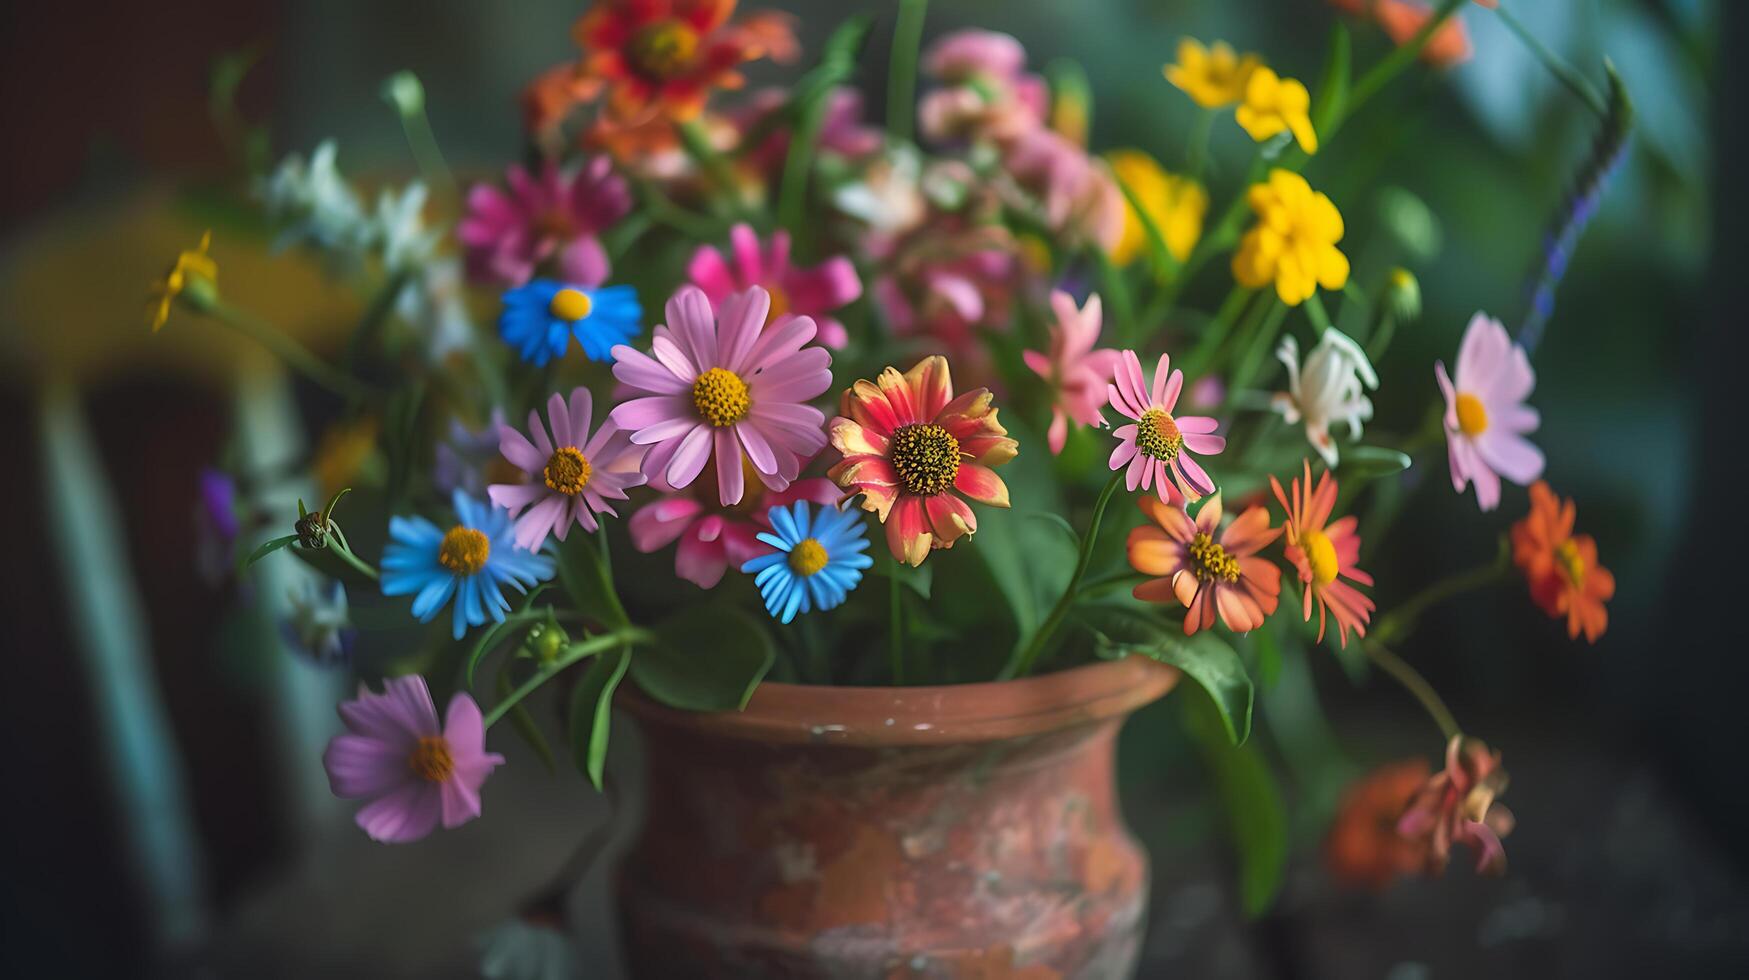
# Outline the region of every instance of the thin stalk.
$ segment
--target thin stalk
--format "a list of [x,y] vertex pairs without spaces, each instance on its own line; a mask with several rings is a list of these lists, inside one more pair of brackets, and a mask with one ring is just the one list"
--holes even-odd
[[1406,637],[1412,633],[1420,615],[1427,609],[1450,598],[1496,583],[1504,579],[1510,567],[1510,549],[1503,538],[1495,561],[1449,576],[1434,583],[1396,607],[1380,621],[1374,631],[1374,636],[1381,642],[1392,642]]
[[1081,583],[1091,559],[1106,509],[1112,497],[1124,479],[1124,470],[1114,471],[1098,498],[1091,516],[1087,533],[1083,537],[1076,566],[1063,593],[1044,622],[1035,632],[1029,643],[1016,654],[998,676],[998,680],[1007,680],[1027,676],[1049,640],[1068,613],[1079,593]]
[[1193,180],[1200,181],[1209,161],[1209,146],[1215,114],[1214,110],[1205,108],[1199,111],[1193,125],[1187,145],[1186,164],[1187,175]]
[[690,120],[677,125],[676,129],[686,152],[705,173],[730,202],[737,212],[743,207],[740,191],[728,162],[710,143],[709,136],[698,121]]
[[1373,332],[1365,349],[1369,360],[1376,366],[1394,338],[1398,318],[1389,308],[1388,304],[1381,304],[1378,324]]
[[912,136],[917,68],[928,0],[900,0],[889,60],[887,99],[887,129],[890,139],[898,143],[909,142]]
[[1551,74],[1577,97],[1600,116],[1607,119],[1609,115],[1608,105],[1601,93],[1577,70],[1549,48],[1503,6],[1497,6],[1495,12],[1512,33],[1521,41]]
[[344,369],[349,372],[354,371],[368,349],[380,338],[382,329],[402,292],[408,285],[413,273],[408,270],[398,270],[389,276],[375,295],[349,338],[342,362]]
[[375,568],[354,553],[345,542],[342,540],[336,543],[331,543],[329,549],[335,553],[345,562],[357,571],[373,581],[379,580],[379,573]]
[[1439,726],[1447,741],[1461,733],[1461,729],[1452,713],[1428,681],[1413,667],[1375,640],[1363,641],[1363,650],[1374,663],[1399,682],[1422,706]]
[[1279,297],[1270,297],[1266,303],[1259,304],[1268,310],[1245,347],[1229,381],[1229,397],[1252,384],[1274,342],[1276,335],[1290,308],[1280,302]]
[[1231,332],[1235,323],[1244,312],[1255,291],[1235,285],[1218,309],[1215,317],[1207,327],[1195,346],[1181,362],[1188,377],[1199,377],[1212,361],[1222,343]]
[[1320,336],[1331,328],[1331,320],[1322,302],[1320,295],[1315,291],[1305,300],[1304,304],[1308,317],[1314,328],[1315,335]]
[[611,632],[600,634],[587,640],[570,645],[553,661],[520,685],[490,710],[484,717],[484,727],[488,729],[512,710],[520,702],[563,670],[586,658],[622,645],[647,641],[652,636],[646,630],[629,626]]
[[351,376],[337,369],[267,322],[216,297],[203,308],[222,323],[265,347],[289,366],[313,382],[344,398],[353,399],[369,399],[375,394],[374,390]]
[[411,71],[400,71],[384,82],[383,95],[395,107],[406,139],[419,171],[432,187],[447,196],[454,193],[455,181],[436,140],[427,115],[425,93],[421,81]]
[[[1377,63],[1352,86],[1342,115],[1331,125],[1332,132],[1345,119],[1354,115],[1358,109],[1413,62],[1434,35],[1467,0],[1443,0],[1436,12],[1414,36]],[[1327,140],[1331,133],[1319,133],[1320,140]]]

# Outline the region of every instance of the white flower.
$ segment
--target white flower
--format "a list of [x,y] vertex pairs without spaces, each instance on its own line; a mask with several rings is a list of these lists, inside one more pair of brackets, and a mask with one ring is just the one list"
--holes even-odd
[[915,149],[900,147],[886,157],[870,164],[862,180],[838,188],[832,198],[839,211],[867,223],[874,232],[897,235],[910,230],[922,222],[926,214],[926,203],[920,187],[921,162]]
[[1329,328],[1301,366],[1297,344],[1292,336],[1285,337],[1277,350],[1277,356],[1287,367],[1289,374],[1289,391],[1273,395],[1271,405],[1290,424],[1304,420],[1307,439],[1330,467],[1335,468],[1338,462],[1337,447],[1329,432],[1331,426],[1346,422],[1351,438],[1358,438],[1362,431],[1362,423],[1372,417],[1373,406],[1365,394],[1366,389],[1377,389],[1380,382],[1363,349],[1353,340],[1334,328]]
[[360,237],[365,221],[363,210],[356,193],[339,173],[336,166],[337,147],[333,140],[319,144],[307,164],[299,154],[289,154],[270,176],[258,184],[257,195],[263,202],[270,218],[287,224],[279,242],[280,246],[309,243],[325,248],[336,249],[351,247]]
[[385,267],[392,273],[413,269],[429,259],[440,237],[440,232],[426,229],[423,213],[428,191],[422,182],[414,181],[406,186],[398,195],[388,190],[381,191],[375,215],[365,227],[367,243],[380,251]]
[[340,663],[348,659],[357,631],[350,622],[348,602],[344,588],[339,581],[329,581],[323,586],[306,579],[288,593],[288,612],[282,626],[286,641],[297,652],[322,664]]
[[453,352],[470,348],[474,342],[475,328],[466,304],[464,275],[461,261],[453,256],[429,262],[415,281],[402,291],[397,299],[396,312],[420,334],[424,351],[431,361],[440,362]]

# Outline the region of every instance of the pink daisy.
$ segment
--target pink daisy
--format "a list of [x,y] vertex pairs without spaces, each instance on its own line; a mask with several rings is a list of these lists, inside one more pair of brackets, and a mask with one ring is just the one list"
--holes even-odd
[[1110,406],[1135,422],[1116,428],[1113,433],[1121,442],[1110,457],[1109,466],[1114,471],[1127,466],[1126,485],[1129,490],[1154,488],[1162,502],[1174,503],[1174,495],[1193,501],[1214,491],[1212,480],[1190,454],[1216,455],[1225,449],[1225,438],[1214,434],[1218,424],[1211,416],[1172,416],[1184,383],[1183,371],[1170,369],[1169,355],[1161,354],[1150,391],[1135,351],[1125,349],[1115,371],[1115,382],[1107,386]]
[[679,490],[688,487],[715,456],[719,500],[725,507],[741,502],[744,496],[743,453],[762,484],[772,490],[783,490],[799,475],[801,462],[825,446],[824,414],[806,402],[822,394],[831,384],[831,353],[819,347],[803,347],[816,335],[815,321],[806,315],[769,323],[770,295],[760,286],[726,297],[715,316],[706,293],[691,285],[679,289],[666,305],[666,324],[654,328],[651,355],[621,344],[613,349],[614,373],[632,398],[613,409],[612,420],[631,432],[633,444],[652,447],[643,460],[643,472],[653,481]]
[[388,679],[380,696],[361,686],[357,699],[341,704],[337,710],[348,731],[331,739],[322,758],[333,792],[337,797],[370,800],[356,813],[356,823],[374,840],[397,843],[413,841],[428,835],[440,821],[450,830],[481,815],[480,788],[493,769],[505,762],[501,754],[485,752],[483,716],[476,702],[464,692],[453,695],[441,725],[426,681],[417,674]]
[[756,540],[760,531],[770,532],[769,510],[803,500],[824,506],[837,504],[844,495],[832,480],[821,478],[800,479],[781,491],[768,491],[756,482],[740,505],[728,509],[696,494],[671,492],[638,509],[627,522],[633,543],[640,552],[653,553],[679,540],[675,556],[675,574],[703,588],[714,588],[729,566],[737,567],[770,549]]
[[1052,454],[1061,454],[1066,441],[1067,424],[1070,419],[1080,425],[1102,426],[1106,423],[1100,409],[1107,403],[1107,391],[1119,359],[1118,351],[1107,348],[1094,349],[1101,328],[1102,308],[1099,296],[1094,293],[1079,310],[1070,294],[1054,290],[1049,299],[1057,322],[1050,327],[1050,349],[1048,354],[1030,350],[1022,352],[1025,364],[1051,385],[1055,392],[1054,414],[1046,437]]
[[1503,324],[1479,311],[1468,324],[1457,359],[1455,378],[1448,376],[1442,361],[1436,363],[1436,376],[1446,402],[1444,422],[1453,487],[1460,493],[1473,481],[1478,503],[1483,512],[1496,508],[1500,500],[1500,475],[1524,486],[1540,477],[1545,463],[1541,451],[1522,436],[1538,428],[1539,414],[1524,402],[1534,388],[1535,376],[1524,348],[1513,344]]
[[815,322],[820,343],[834,349],[843,347],[848,338],[842,322],[826,314],[860,298],[862,286],[853,264],[844,256],[835,256],[810,269],[791,265],[789,233],[777,230],[763,247],[750,225],[738,224],[730,232],[732,257],[727,258],[713,246],[701,246],[692,257],[687,272],[689,279],[706,293],[714,307],[733,294],[758,285],[770,294],[769,319],[774,326],[797,315],[811,317]]
[[488,486],[489,500],[514,516],[528,508],[515,523],[515,544],[530,551],[537,551],[550,533],[563,542],[573,522],[591,534],[599,528],[595,514],[617,515],[608,500],[626,500],[626,490],[646,482],[639,468],[644,449],[632,444],[630,435],[608,418],[591,437],[592,398],[588,388],[576,387],[568,400],[555,391],[548,400],[550,431],[542,425],[538,410],[530,411],[527,437],[508,425],[498,425],[500,454],[529,478],[528,482]]
[[549,160],[536,177],[518,165],[506,170],[507,191],[488,184],[477,184],[468,193],[467,210],[456,233],[466,252],[468,272],[473,280],[513,287],[527,283],[542,263],[553,262],[554,279],[591,287],[603,284],[610,272],[609,260],[598,235],[630,212],[631,198],[626,182],[612,170],[612,162],[604,156],[586,160],[578,170],[562,171]]

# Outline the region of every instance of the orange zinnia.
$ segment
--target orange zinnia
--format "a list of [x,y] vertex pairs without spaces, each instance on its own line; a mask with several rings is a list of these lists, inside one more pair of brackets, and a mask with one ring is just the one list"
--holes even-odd
[[1592,644],[1605,632],[1608,619],[1605,605],[1615,592],[1615,581],[1610,571],[1598,564],[1596,543],[1591,535],[1573,533],[1577,511],[1572,499],[1561,501],[1545,481],[1538,481],[1530,487],[1531,511],[1510,529],[1514,563],[1524,572],[1534,602],[1552,617],[1567,616],[1569,636],[1576,639],[1582,631]]
[[1411,759],[1381,766],[1346,788],[1325,842],[1325,860],[1331,874],[1346,885],[1381,891],[1398,877],[1420,872],[1426,866],[1429,844],[1426,840],[1407,838],[1398,832],[1399,819],[1430,777],[1430,767],[1424,759]]
[[1202,507],[1194,521],[1185,511],[1151,496],[1140,497],[1137,505],[1158,526],[1144,525],[1130,531],[1126,548],[1132,568],[1153,578],[1134,587],[1133,596],[1144,601],[1165,603],[1175,599],[1187,609],[1183,627],[1186,636],[1213,626],[1217,613],[1228,628],[1241,633],[1256,629],[1277,607],[1280,584],[1280,568],[1255,554],[1282,533],[1279,528],[1270,528],[1267,510],[1251,506],[1222,531],[1222,495],[1217,491]]
[[1375,605],[1372,600],[1342,578],[1371,587],[1373,578],[1356,567],[1360,544],[1355,516],[1349,515],[1332,523],[1328,522],[1337,498],[1337,483],[1326,470],[1314,489],[1311,479],[1309,461],[1303,461],[1304,478],[1293,479],[1291,500],[1273,474],[1270,479],[1275,496],[1287,512],[1285,555],[1298,571],[1304,592],[1303,617],[1309,622],[1314,598],[1319,608],[1319,643],[1324,637],[1327,617],[1336,619],[1341,644],[1345,647],[1350,629],[1362,637]]

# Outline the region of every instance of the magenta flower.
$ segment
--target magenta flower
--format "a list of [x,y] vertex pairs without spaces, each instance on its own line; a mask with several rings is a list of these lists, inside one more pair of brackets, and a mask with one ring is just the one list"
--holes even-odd
[[553,262],[553,279],[590,287],[601,285],[610,273],[610,263],[598,235],[630,212],[631,198],[625,180],[612,171],[612,162],[604,156],[586,160],[578,170],[562,171],[550,160],[536,177],[517,165],[506,170],[507,192],[489,184],[476,184],[467,195],[467,212],[458,225],[457,235],[466,252],[468,272],[473,280],[515,288],[528,282],[543,263]]
[[1055,403],[1047,441],[1052,454],[1061,454],[1066,441],[1067,424],[1070,419],[1080,425],[1102,426],[1106,423],[1100,409],[1107,403],[1108,389],[1119,359],[1118,351],[1108,348],[1094,349],[1101,328],[1102,308],[1099,296],[1094,293],[1079,310],[1070,294],[1054,290],[1049,299],[1057,322],[1050,327],[1050,349],[1048,354],[1030,350],[1022,352],[1025,363],[1055,389]]
[[789,233],[777,230],[763,247],[750,225],[738,224],[730,230],[731,256],[727,258],[713,246],[701,246],[693,255],[686,274],[717,307],[732,294],[759,285],[770,295],[769,321],[774,327],[795,316],[810,316],[817,326],[819,342],[830,348],[842,348],[848,339],[842,322],[826,314],[858,299],[863,288],[852,262],[843,256],[833,257],[810,269],[791,265]]
[[771,549],[758,541],[757,534],[772,531],[769,510],[805,500],[822,506],[837,505],[844,493],[828,478],[799,479],[782,491],[768,491],[755,484],[749,498],[733,508],[724,508],[690,494],[671,492],[638,509],[627,522],[633,543],[640,552],[653,553],[679,540],[675,556],[675,574],[703,588],[714,588],[729,566],[737,567]]
[[802,460],[815,455],[825,444],[823,412],[807,403],[831,386],[831,353],[819,347],[804,347],[817,333],[814,320],[804,315],[769,324],[770,295],[760,286],[726,297],[715,316],[706,293],[690,284],[679,289],[666,305],[667,324],[654,328],[651,355],[624,345],[614,347],[614,373],[632,398],[613,409],[611,420],[632,433],[632,444],[651,447],[641,467],[651,482],[681,490],[689,486],[714,458],[720,503],[728,507],[744,498],[743,457],[766,488],[782,491],[799,475]]
[[551,438],[536,409],[528,415],[529,437],[505,424],[498,425],[499,452],[529,478],[527,482],[488,486],[489,500],[518,517],[513,533],[517,547],[536,552],[550,533],[563,542],[573,522],[592,534],[598,529],[597,514],[617,515],[609,501],[627,499],[626,489],[643,485],[646,479],[638,468],[645,450],[632,444],[630,435],[608,418],[591,437],[592,398],[588,388],[576,387],[568,401],[555,391],[547,401]]
[[1444,422],[1453,487],[1460,493],[1473,481],[1480,510],[1496,509],[1500,499],[1500,475],[1524,486],[1540,477],[1545,463],[1541,451],[1522,436],[1538,428],[1539,414],[1524,402],[1534,388],[1535,376],[1524,348],[1513,344],[1503,324],[1479,311],[1470,321],[1460,347],[1454,379],[1448,375],[1442,361],[1436,363],[1436,376],[1446,402]]
[[1044,78],[1024,71],[1026,58],[1022,45],[1009,34],[966,28],[940,37],[925,53],[922,66],[927,74],[944,83],[920,100],[918,110],[922,133],[934,140],[977,139],[1008,140],[1042,126],[1050,98]]
[[501,755],[484,751],[485,731],[480,707],[465,692],[453,695],[441,727],[426,681],[418,674],[388,679],[380,696],[361,686],[358,698],[341,704],[337,710],[348,731],[331,739],[322,758],[334,794],[341,798],[370,800],[356,813],[356,822],[373,840],[395,843],[414,841],[428,835],[440,821],[450,830],[481,815],[480,788],[493,769],[505,762]]
[[1123,233],[1126,203],[1123,193],[1103,163],[1090,157],[1084,148],[1058,133],[1040,128],[1024,134],[1013,141],[1004,157],[1004,166],[1019,188],[1035,200],[1048,229],[1066,237],[1066,243],[1092,242],[1108,253],[1116,248]]
[[1114,383],[1108,386],[1110,406],[1134,422],[1113,430],[1120,443],[1108,461],[1113,472],[1127,465],[1126,484],[1129,491],[1153,486],[1162,501],[1171,505],[1213,493],[1214,483],[1190,454],[1216,455],[1225,449],[1225,438],[1214,434],[1218,424],[1214,418],[1203,416],[1172,416],[1184,383],[1183,371],[1171,370],[1169,355],[1161,354],[1150,391],[1135,351],[1125,349],[1116,370]]

